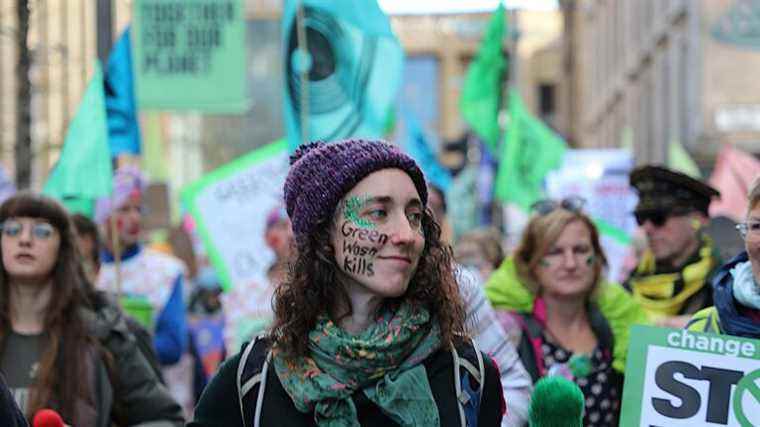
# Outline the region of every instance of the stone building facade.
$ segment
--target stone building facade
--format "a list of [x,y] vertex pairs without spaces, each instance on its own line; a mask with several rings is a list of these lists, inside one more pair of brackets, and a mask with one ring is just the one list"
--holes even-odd
[[753,37],[753,10],[759,10],[757,0],[560,0],[564,26],[562,67],[568,83],[562,130],[576,145],[586,147],[632,146],[638,163],[666,163],[670,142],[679,142],[694,156],[700,166],[709,168],[721,143],[735,143],[753,152],[760,149],[760,85],[753,76],[760,65],[760,42],[752,47],[745,42]]

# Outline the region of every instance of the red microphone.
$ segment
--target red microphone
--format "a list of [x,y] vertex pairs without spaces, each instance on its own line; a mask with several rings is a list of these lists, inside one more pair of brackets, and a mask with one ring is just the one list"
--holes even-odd
[[62,418],[56,411],[49,409],[41,409],[35,413],[32,423],[32,427],[65,427],[65,424]]

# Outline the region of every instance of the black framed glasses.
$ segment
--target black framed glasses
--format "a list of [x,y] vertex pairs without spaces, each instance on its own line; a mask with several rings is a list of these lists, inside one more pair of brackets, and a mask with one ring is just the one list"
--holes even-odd
[[531,210],[541,215],[546,215],[557,209],[564,209],[576,213],[581,212],[587,201],[583,197],[577,196],[572,196],[559,200],[544,199],[536,202],[531,205]]

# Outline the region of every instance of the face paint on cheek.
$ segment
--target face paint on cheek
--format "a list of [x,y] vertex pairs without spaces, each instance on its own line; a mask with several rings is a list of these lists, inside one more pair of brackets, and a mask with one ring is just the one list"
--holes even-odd
[[587,258],[586,263],[587,266],[592,266],[595,262],[596,260],[595,255],[591,255]]
[[374,263],[367,259],[367,258],[351,256],[344,256],[343,265],[343,269],[347,272],[352,274],[363,275],[370,277],[374,276]]
[[344,270],[349,273],[370,277],[374,276],[374,261],[380,247],[384,245],[388,240],[388,236],[380,233],[375,230],[369,232],[365,229],[354,228],[350,222],[345,222],[340,228],[343,237],[342,248],[343,261],[342,265]]
[[376,225],[372,221],[365,218],[361,218],[360,213],[361,209],[369,198],[369,196],[358,197],[356,196],[351,196],[344,203],[344,219],[345,219],[353,223],[357,226],[366,229],[374,229]]
[[550,266],[551,264],[546,258],[542,258],[539,262],[539,266],[543,267],[545,268]]
[[124,228],[125,228],[123,219],[119,218],[117,218],[115,222],[116,224],[116,230],[120,233],[124,232]]

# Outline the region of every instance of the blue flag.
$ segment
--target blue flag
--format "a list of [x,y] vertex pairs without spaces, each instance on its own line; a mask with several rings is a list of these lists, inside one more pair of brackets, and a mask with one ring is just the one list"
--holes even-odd
[[451,185],[451,173],[439,163],[436,154],[428,143],[428,139],[419,124],[418,121],[412,112],[404,110],[404,122],[406,127],[407,139],[404,147],[406,151],[419,165],[427,180],[445,192],[448,191]]
[[105,89],[108,132],[111,155],[115,157],[122,153],[137,155],[141,153],[141,139],[135,98],[130,35],[131,32],[129,26],[115,44],[109,57],[105,74]]
[[[292,151],[304,141],[324,140],[328,141],[351,137],[382,137],[401,82],[403,59],[403,51],[391,28],[388,18],[380,9],[375,0],[286,0],[282,20],[282,39],[284,55],[284,117],[289,146]],[[299,50],[297,10],[299,6],[303,7],[304,25],[307,53]]]
[[491,206],[493,202],[493,188],[495,177],[495,171],[498,163],[483,141],[476,141],[479,145],[481,157],[478,171],[477,186],[479,195],[478,197],[481,216],[480,225],[491,225],[493,222]]

